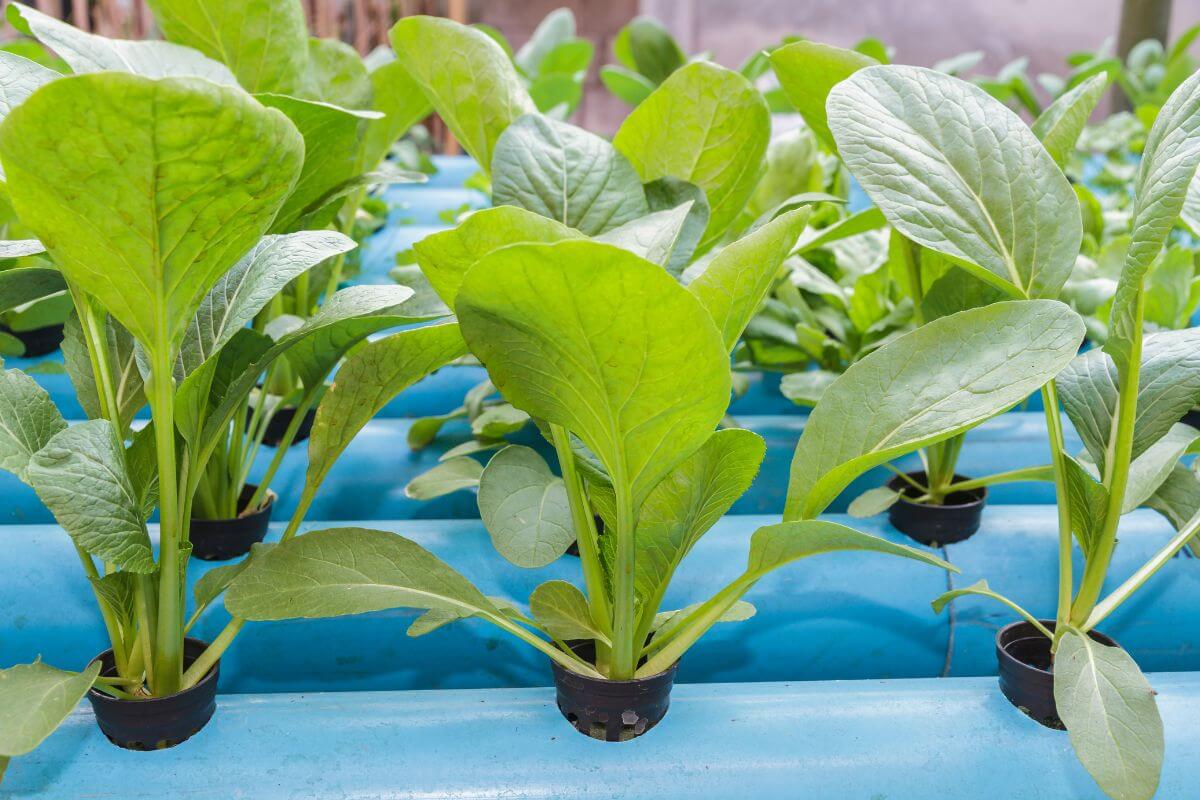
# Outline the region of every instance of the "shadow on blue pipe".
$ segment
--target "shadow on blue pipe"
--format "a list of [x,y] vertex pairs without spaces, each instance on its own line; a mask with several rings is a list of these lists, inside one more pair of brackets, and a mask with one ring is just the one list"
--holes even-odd
[[[619,745],[598,742],[571,731],[557,709],[550,689],[530,689],[219,697],[216,715],[204,730],[176,749],[140,754],[112,747],[99,732],[89,709],[80,709],[33,754],[12,760],[4,788],[15,798],[162,798],[165,785],[204,797],[253,797],[259,800],[306,798],[511,798],[589,797],[700,800],[811,798],[914,800],[965,796],[978,800],[1051,800],[1104,798],[1072,753],[1066,734],[1039,727],[1005,702],[991,677],[941,680],[678,685],[665,720],[642,738]],[[1200,779],[1200,676],[1168,673],[1148,676],[1156,689],[1166,732],[1165,763],[1157,799],[1190,800]]]
[[[954,615],[934,615],[928,603],[947,588],[946,573],[905,560],[848,551],[801,561],[762,580],[747,597],[758,610],[746,623],[718,625],[682,659],[680,682],[729,682],[987,675],[994,674],[993,633],[1014,618],[1001,607],[972,597],[957,600]],[[404,632],[419,612],[401,609],[355,617],[248,624],[221,664],[221,689],[228,692],[274,692],[493,687],[544,685],[549,678],[544,656],[479,620],[456,623],[422,637],[409,639]],[[66,535],[52,525],[5,529],[9,578],[0,584],[0,663],[16,663],[40,656],[63,668],[80,668],[106,645],[92,596]],[[987,508],[979,534],[948,549],[947,557],[963,571],[953,579],[961,586],[986,576],[995,587],[1040,614],[1053,614],[1056,579],[1056,515],[1051,507],[995,507]],[[1148,671],[1200,670],[1200,618],[1194,612],[1200,582],[1200,559],[1174,558],[1103,626]],[[538,583],[555,578],[579,582],[579,563],[568,557],[541,571],[516,568],[494,553],[481,523],[464,521],[348,522],[398,532],[421,543],[479,585],[483,592],[525,602]],[[722,519],[685,560],[665,599],[665,608],[677,608],[707,598],[744,569],[748,540],[757,527],[778,521],[776,517],[732,516]],[[1108,586],[1114,588],[1172,536],[1171,527],[1155,513],[1139,510],[1125,519]],[[229,619],[220,605],[204,613],[193,634],[211,641]],[[854,523],[858,528],[899,541],[907,541],[879,517]],[[188,583],[193,583],[214,565],[192,560]]]
[[[447,425],[432,446],[414,452],[406,445],[410,419],[376,419],[366,425],[333,468],[307,515],[312,520],[348,519],[477,518],[478,512],[473,493],[464,490],[430,500],[415,500],[404,495],[406,483],[436,465],[439,454],[471,438],[468,427],[461,420]],[[962,454],[959,472],[974,477],[1048,462],[1049,451],[1041,413],[1008,413],[988,421],[970,433]],[[763,436],[768,446],[764,463],[751,489],[734,504],[732,514],[781,514],[784,507],[791,459],[806,416],[744,416],[737,422]],[[54,520],[31,489],[9,473],[0,473],[0,497],[4,497],[4,523],[49,523]],[[296,445],[286,454],[271,486],[280,496],[272,516],[279,521],[291,514],[300,495],[307,466],[307,445]],[[1055,502],[1052,483],[1024,482],[991,487],[988,502],[1000,504]],[[891,474],[879,467],[856,479],[829,509],[834,512],[845,511],[850,501],[863,491],[883,484]],[[532,429],[525,430],[522,441],[540,449],[547,458],[554,459],[549,447]],[[266,447],[251,473],[251,481],[261,475],[272,451]],[[1065,435],[1069,453],[1083,447],[1069,425]],[[898,462],[904,469],[920,470],[919,458],[914,454]]]

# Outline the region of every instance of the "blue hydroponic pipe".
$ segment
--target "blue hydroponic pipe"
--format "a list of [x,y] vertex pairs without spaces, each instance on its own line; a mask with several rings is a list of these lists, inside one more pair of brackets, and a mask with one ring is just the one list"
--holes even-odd
[[[948,588],[987,578],[992,587],[1039,615],[1053,615],[1057,582],[1057,517],[1051,506],[997,506],[986,509],[979,534],[943,552],[962,571],[957,576],[913,561],[874,554],[846,552],[817,556],[788,566],[763,579],[747,597],[758,613],[744,623],[716,625],[682,660],[678,678],[685,682],[733,682],[995,675],[994,633],[1015,618],[1004,606],[973,597],[955,600],[953,614],[934,615],[928,603]],[[545,656],[479,620],[456,623],[415,639],[404,633],[419,611],[399,609],[355,617],[248,624],[222,661],[220,689],[229,692],[279,692],[537,686],[547,682]],[[62,668],[81,668],[107,645],[94,601],[67,536],[53,525],[5,528],[8,573],[0,586],[0,667],[41,657]],[[1194,611],[1200,593],[1200,558],[1174,558],[1102,626],[1148,671],[1200,670],[1200,617]],[[370,521],[356,524],[400,533],[422,544],[477,584],[483,592],[525,603],[535,587],[549,578],[580,582],[578,561],[568,556],[539,571],[516,568],[496,554],[481,523],[466,521]],[[778,517],[728,515],[703,538],[681,566],[663,603],[668,610],[706,599],[744,570],[749,539],[757,527],[778,522]],[[1106,591],[1116,587],[1172,537],[1171,527],[1153,511],[1139,510],[1124,519]],[[229,619],[221,604],[205,613],[192,634],[211,642]],[[869,520],[832,519],[899,542],[910,543],[880,516]],[[187,576],[190,585],[215,565],[193,559]]]
[[431,155],[431,160],[437,171],[428,177],[428,181],[423,186],[430,187],[457,188],[462,187],[465,181],[479,171],[478,165],[471,157],[462,155]]
[[[414,500],[403,493],[409,481],[437,465],[441,453],[470,439],[469,427],[460,420],[447,425],[433,444],[416,452],[407,447],[407,435],[413,421],[406,419],[375,419],[363,428],[330,472],[307,516],[313,520],[347,519],[472,518],[479,516],[473,494],[465,490],[430,500]],[[1049,451],[1042,414],[1025,412],[1004,414],[982,424],[969,435],[960,459],[959,472],[972,477],[1048,463]],[[781,514],[785,503],[789,471],[794,449],[807,417],[803,416],[742,416],[737,422],[763,436],[768,447],[761,471],[749,491],[733,505],[733,514]],[[31,489],[6,471],[0,474],[0,496],[5,499],[1,520],[5,523],[48,523],[54,520]],[[307,444],[290,447],[271,486],[279,496],[272,518],[282,520],[292,513],[300,496],[307,466]],[[990,503],[1054,503],[1054,488],[1050,482],[1027,482],[993,486],[989,491]],[[881,466],[856,479],[828,510],[835,512],[845,511],[850,501],[862,492],[884,483],[892,475]],[[547,458],[553,459],[552,451],[530,425],[517,439],[540,449]],[[265,447],[251,473],[252,482],[261,475],[273,450]],[[1072,428],[1066,427],[1067,452],[1075,452],[1083,448]],[[919,457],[915,453],[897,462],[905,470],[921,470]]]
[[[1103,796],[1074,756],[1066,733],[1038,726],[1007,703],[992,678],[855,682],[677,685],[667,716],[641,739],[619,744],[594,741],[570,729],[555,706],[551,689],[525,689],[218,697],[216,714],[205,729],[176,749],[147,753],[124,751],[106,742],[85,705],[32,754],[12,760],[4,788],[12,798],[54,797],[135,800],[168,794],[264,800],[311,798],[506,798],[511,800],[588,797],[698,800],[824,798],[843,800],[924,800],[965,796],[978,800],[1101,800]],[[1166,751],[1157,800],[1192,800],[1200,783],[1200,674],[1151,674],[1164,724]]]
[[381,198],[389,204],[388,225],[452,225],[457,214],[463,211],[490,207],[490,198],[478,190],[463,188],[443,188],[409,184],[396,184],[385,189]]

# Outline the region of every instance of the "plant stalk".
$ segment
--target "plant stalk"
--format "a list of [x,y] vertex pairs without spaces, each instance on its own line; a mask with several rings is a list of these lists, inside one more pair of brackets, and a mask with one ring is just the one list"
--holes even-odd
[[182,628],[184,623],[180,589],[181,567],[179,559],[182,527],[180,517],[175,445],[173,359],[164,337],[160,338],[152,353],[150,397],[154,422],[159,483],[160,536],[158,614],[153,668],[147,663],[147,672],[153,676],[151,686],[154,695],[163,696],[178,692],[183,672]]

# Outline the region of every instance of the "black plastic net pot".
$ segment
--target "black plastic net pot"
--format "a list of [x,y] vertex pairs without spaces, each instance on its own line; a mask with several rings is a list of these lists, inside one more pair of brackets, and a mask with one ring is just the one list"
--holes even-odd
[[[899,476],[895,476],[886,485],[902,495],[888,510],[889,520],[894,527],[920,543],[934,547],[966,540],[980,528],[982,510],[986,504],[987,488],[983,487],[947,495],[942,505],[931,505],[914,502],[911,498],[918,496],[918,491]],[[925,472],[908,472],[909,477],[922,484],[926,481]],[[956,474],[953,480],[959,482],[969,479]]]
[[[551,661],[559,710],[575,729],[592,738],[612,742],[628,741],[641,736],[660,722],[669,708],[670,696],[678,666],[678,661],[662,672],[644,678],[618,681],[587,677],[571,671]],[[593,640],[567,642],[574,653],[589,663],[594,663],[595,653]]]
[[[1000,689],[1007,699],[1020,710],[1043,726],[1058,730],[1066,730],[1058,715],[1053,689],[1053,670],[1050,650],[1051,641],[1026,620],[1008,624],[996,634],[996,648]],[[1093,630],[1088,635],[1095,641],[1108,646],[1119,646],[1110,637]],[[1056,625],[1054,621],[1040,620],[1042,624],[1053,633]]]
[[[169,748],[182,743],[202,729],[214,713],[219,671],[219,660],[197,685],[178,693],[163,697],[130,700],[116,699],[93,688],[87,694],[102,733],[115,745],[129,750],[146,751]],[[207,647],[206,642],[187,637],[184,641],[184,669],[199,657]],[[108,649],[96,658],[102,663],[101,675],[116,676],[112,650]]]
[[18,339],[24,347],[24,357],[37,357],[49,354],[59,349],[64,339],[64,324],[56,324],[27,331],[16,331],[4,326],[0,326],[0,330]]
[[1200,429],[1200,408],[1193,408],[1184,415],[1181,421],[1186,424],[1194,428]]
[[242,511],[238,517],[226,519],[207,520],[193,517],[190,522],[190,539],[192,546],[192,556],[203,560],[216,561],[229,560],[248,553],[254,544],[263,541],[268,530],[272,508],[277,495],[269,489],[262,507],[247,513],[245,508],[258,487],[247,483],[243,488],[238,499],[238,508]]
[[[281,442],[297,411],[295,407],[283,407],[276,410],[266,427],[263,439],[263,444],[273,447],[278,447]],[[310,408],[305,414],[291,443],[293,445],[307,440],[311,434],[315,418],[315,409]]]

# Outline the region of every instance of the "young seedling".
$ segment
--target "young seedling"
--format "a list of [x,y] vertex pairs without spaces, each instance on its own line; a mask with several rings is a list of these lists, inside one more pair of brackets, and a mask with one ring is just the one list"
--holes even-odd
[[[1150,495],[1171,473],[1187,442],[1198,434],[1177,422],[1194,402],[1200,386],[1194,362],[1195,338],[1192,331],[1144,336],[1145,274],[1161,249],[1181,210],[1188,185],[1200,164],[1200,73],[1185,80],[1166,102],[1147,139],[1137,177],[1131,241],[1112,306],[1109,336],[1103,348],[1076,357],[1057,377],[1042,387],[1059,513],[1059,601],[1052,621],[1043,621],[982,583],[945,594],[933,603],[940,610],[956,595],[992,596],[1018,612],[1034,632],[1046,636],[1045,648],[1052,659],[1054,701],[1080,760],[1110,797],[1149,798],[1157,787],[1163,757],[1163,731],[1151,687],[1131,658],[1089,635],[1200,529],[1200,514],[1187,521],[1150,561],[1102,598],[1102,589],[1117,540],[1120,517]],[[1022,302],[1045,304],[1058,295],[1068,276],[1082,236],[1078,204],[1054,160],[1019,118],[984,92],[956,79],[916,67],[872,67],[838,85],[829,97],[830,121],[844,159],[892,225],[911,240],[951,258],[969,274],[1013,297],[1047,298]],[[1088,452],[1077,456],[1064,451],[1060,402],[1082,438]],[[815,414],[797,452],[792,485],[807,470],[805,438],[818,440]],[[1077,587],[1073,575],[1073,535],[1078,542],[1084,565]],[[984,305],[982,312],[1012,303]],[[1048,342],[1039,336],[1037,346],[1041,352]],[[1038,377],[1055,378],[1054,368]]]

